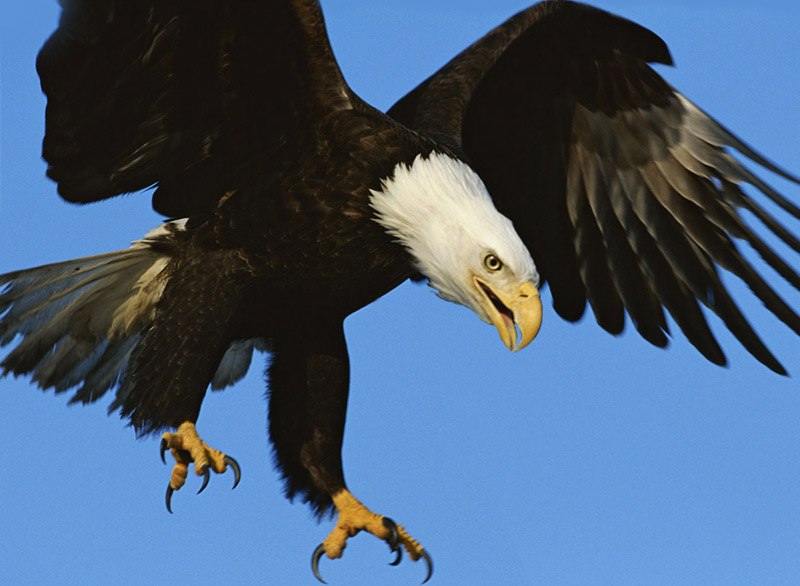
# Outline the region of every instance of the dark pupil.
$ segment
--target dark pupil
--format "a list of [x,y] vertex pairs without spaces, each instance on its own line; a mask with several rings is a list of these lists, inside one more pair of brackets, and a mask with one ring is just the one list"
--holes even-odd
[[492,270],[495,270],[499,269],[501,264],[498,258],[494,256],[488,256],[486,260],[487,267]]

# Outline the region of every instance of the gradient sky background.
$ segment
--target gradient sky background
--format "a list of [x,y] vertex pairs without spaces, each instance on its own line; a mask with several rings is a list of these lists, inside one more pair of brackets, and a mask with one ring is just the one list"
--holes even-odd
[[[598,328],[589,314],[576,326],[558,319],[545,292],[545,321],[539,338],[521,354],[508,353],[493,330],[465,309],[437,299],[429,288],[407,284],[346,320],[353,371],[343,458],[349,486],[366,505],[401,522],[431,552],[436,566],[432,585],[561,584],[790,584],[800,573],[800,341],[730,279],[740,304],[795,379],[775,376],[746,353],[717,321],[712,323],[731,362],[726,370],[706,363],[679,333],[668,351],[651,348],[633,332],[615,339]],[[231,493],[232,476],[214,477],[203,495],[194,495],[201,482],[193,476],[173,500],[173,516],[162,503],[170,470],[159,461],[157,439],[135,440],[133,431],[101,405],[65,408],[68,397],[41,393],[23,380],[0,381],[0,581],[5,584],[316,584],[309,568],[310,555],[334,524],[314,522],[305,506],[285,501],[267,442],[262,359],[256,361],[247,378],[232,389],[207,396],[197,427],[207,441],[237,458],[244,470],[241,485]],[[616,0],[602,6],[651,28],[669,43],[678,68],[659,68],[671,83],[755,148],[785,167],[800,173],[800,74],[798,70],[800,8],[775,3],[674,1],[654,4]],[[2,160],[0,192],[0,272],[123,248],[160,222],[143,195],[79,208],[60,201],[39,157],[45,104],[33,69],[36,52],[58,22],[56,1],[30,0],[4,4],[0,12],[2,47]],[[451,0],[386,2],[331,0],[323,3],[334,49],[348,81],[362,97],[384,110],[464,47],[528,4],[525,0]],[[352,539],[342,560],[321,562],[322,574],[331,585],[418,585],[425,569],[408,561],[393,569],[387,546],[368,535]],[[799,203],[800,189],[765,172],[763,177]],[[797,308],[800,296],[780,281],[776,288]],[[800,224],[779,215],[797,234]],[[781,249],[796,267],[800,260]]]

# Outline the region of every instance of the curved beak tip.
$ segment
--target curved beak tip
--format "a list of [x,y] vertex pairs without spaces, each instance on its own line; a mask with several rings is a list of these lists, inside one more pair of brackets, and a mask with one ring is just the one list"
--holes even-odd
[[527,346],[537,335],[541,327],[543,311],[540,295],[538,291],[529,281],[523,285],[514,301],[511,308],[514,315],[514,322],[520,333],[520,339],[511,349],[516,352]]
[[509,350],[516,352],[528,345],[536,336],[540,330],[543,312],[540,294],[532,282],[528,281],[522,284],[515,293],[506,297],[502,291],[491,291],[492,297],[501,303],[504,309],[498,309],[491,300],[488,294],[484,293],[486,303],[492,324],[496,327],[503,342]]

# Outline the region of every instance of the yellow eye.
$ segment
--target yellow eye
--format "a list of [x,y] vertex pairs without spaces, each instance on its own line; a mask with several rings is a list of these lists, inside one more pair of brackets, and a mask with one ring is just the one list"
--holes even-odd
[[484,259],[484,264],[487,269],[492,272],[500,271],[503,267],[503,263],[498,257],[493,254],[487,254]]

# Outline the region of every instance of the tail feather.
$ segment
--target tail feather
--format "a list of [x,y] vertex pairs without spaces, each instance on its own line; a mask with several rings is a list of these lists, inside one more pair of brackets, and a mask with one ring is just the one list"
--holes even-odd
[[124,375],[131,352],[152,320],[156,304],[167,281],[163,273],[168,258],[143,242],[139,242],[129,249],[15,272],[0,276],[0,285],[6,288],[0,295],[0,347],[18,340],[18,344],[0,364],[2,374],[29,375],[42,388],[53,388],[58,393],[82,384],[71,401],[92,402],[116,385]]
[[[127,387],[130,360],[155,319],[156,308],[171,275],[167,270],[169,258],[163,251],[165,247],[152,245],[172,238],[185,227],[185,220],[175,220],[160,226],[125,250],[57,263],[0,275],[0,347],[17,344],[0,363],[0,377],[8,375],[29,375],[39,387],[60,393],[75,389],[70,402],[92,403],[116,387],[116,396],[109,408],[110,412],[126,403],[131,392]],[[269,341],[260,338],[233,341],[221,361],[211,383],[212,389],[217,390],[233,384],[247,373],[254,350],[269,351]]]
[[87,354],[81,350],[81,344],[71,338],[63,338],[55,347],[53,352],[46,354],[34,369],[33,381],[43,388],[54,388],[56,392],[63,392],[80,383],[87,376],[97,364],[108,346],[108,340],[104,340]]
[[116,399],[109,407],[110,413],[122,405],[126,397],[126,387],[122,382],[126,378],[130,355],[140,340],[140,335],[137,335],[110,346],[103,354],[102,358],[98,361],[99,367],[94,368],[84,380],[84,384],[70,401],[70,403],[81,402],[85,404],[95,401],[107,391],[119,383]]

